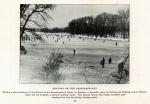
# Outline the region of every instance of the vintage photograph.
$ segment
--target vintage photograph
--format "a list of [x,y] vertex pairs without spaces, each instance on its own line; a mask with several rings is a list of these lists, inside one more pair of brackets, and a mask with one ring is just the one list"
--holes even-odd
[[124,4],[94,4],[96,5],[90,4],[38,4],[20,4],[20,60],[19,83],[22,84],[129,84],[130,78],[130,56],[130,5]]

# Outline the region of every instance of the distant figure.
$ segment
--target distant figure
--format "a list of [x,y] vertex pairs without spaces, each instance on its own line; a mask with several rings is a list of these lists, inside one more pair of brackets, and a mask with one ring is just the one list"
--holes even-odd
[[83,40],[84,42],[84,39]]
[[117,47],[117,43],[116,41],[116,45]]
[[74,48],[73,50],[74,56],[76,52],[76,51]]
[[64,40],[63,43],[64,45]]
[[104,56],[100,63],[102,66],[103,69],[105,64],[105,59]]
[[112,60],[110,56],[108,62],[110,65],[112,62]]

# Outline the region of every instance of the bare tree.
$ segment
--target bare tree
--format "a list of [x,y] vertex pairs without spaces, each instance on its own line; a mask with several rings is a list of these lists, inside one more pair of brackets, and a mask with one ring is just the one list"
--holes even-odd
[[119,12],[118,13],[120,18],[119,18],[121,30],[122,33],[121,33],[123,36],[123,38],[126,38],[126,32],[129,36],[129,9],[126,10],[122,9],[117,11]]
[[[38,36],[36,37],[40,36],[34,32],[32,28],[34,27],[32,26],[37,27],[45,27],[46,25],[47,18],[51,18],[52,19],[50,15],[49,16],[49,11],[54,9],[55,5],[51,4],[21,4],[20,7],[20,42],[22,37],[22,36],[27,33],[29,32],[33,34],[31,35]],[[21,42],[20,43],[21,45]]]

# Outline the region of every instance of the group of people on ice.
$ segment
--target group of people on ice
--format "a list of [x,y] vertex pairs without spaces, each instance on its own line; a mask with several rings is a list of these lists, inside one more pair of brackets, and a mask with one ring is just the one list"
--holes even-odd
[[[103,56],[103,58],[100,62],[100,66],[101,64],[103,69],[105,65],[105,58]],[[113,58],[109,57],[108,62],[110,65],[112,63],[112,59]]]
[[[125,64],[127,61],[129,57],[129,54],[128,56],[123,58],[123,59],[119,61],[117,65],[118,65],[118,73],[121,77],[123,73],[124,71],[126,75],[129,75],[129,70],[127,69],[125,69]],[[103,69],[105,66],[105,59],[104,56],[100,62],[100,64],[102,67]],[[113,58],[109,57],[108,62],[110,65],[112,63],[112,59]]]
[[[121,76],[124,70],[125,71],[125,74],[128,75],[129,73],[129,71],[125,69],[124,68],[124,66],[126,62],[127,61],[129,56],[125,57],[124,58],[124,59],[119,62],[118,63],[118,72]],[[102,67],[103,69],[105,66],[105,62],[106,64],[105,60],[104,56],[100,62],[100,64]],[[112,62],[112,60],[111,55],[108,59],[108,63],[111,64]],[[73,55],[76,55],[76,51],[77,50],[73,49]],[[117,41],[116,44],[117,46]]]

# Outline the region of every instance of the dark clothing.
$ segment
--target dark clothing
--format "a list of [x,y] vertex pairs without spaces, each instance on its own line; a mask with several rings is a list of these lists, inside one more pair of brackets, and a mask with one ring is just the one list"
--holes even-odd
[[100,63],[102,66],[103,69],[105,64],[105,59],[104,56]]
[[74,49],[73,48],[74,56],[76,51],[75,49]]
[[108,62],[110,65],[112,62],[112,60],[110,56]]

